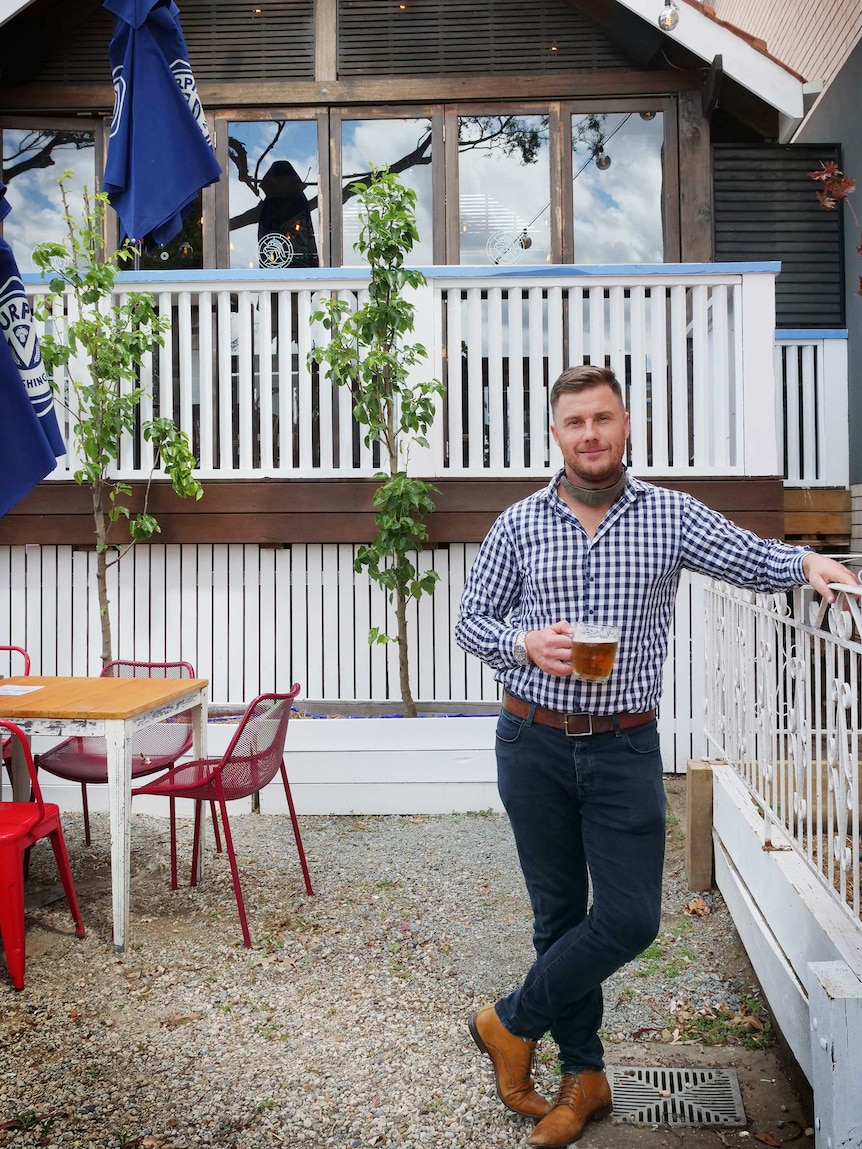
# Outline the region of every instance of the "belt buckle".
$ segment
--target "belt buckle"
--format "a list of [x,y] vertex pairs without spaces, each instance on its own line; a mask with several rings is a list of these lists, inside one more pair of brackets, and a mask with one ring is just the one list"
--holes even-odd
[[[565,713],[563,717],[564,719],[564,731],[567,737],[572,738],[579,738],[592,736],[593,732],[593,715],[587,712],[578,712],[574,713]],[[580,718],[587,716],[589,727],[586,731],[582,732],[569,731],[568,724],[570,718]]]

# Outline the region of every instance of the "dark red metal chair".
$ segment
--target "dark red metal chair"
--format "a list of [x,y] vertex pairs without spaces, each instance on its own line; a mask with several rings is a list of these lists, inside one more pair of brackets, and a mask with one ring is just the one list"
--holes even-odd
[[24,864],[26,853],[35,842],[44,837],[50,838],[61,882],[78,937],[83,936],[85,931],[75,892],[57,804],[47,804],[43,801],[33,760],[27,738],[17,726],[0,720],[4,740],[17,739],[21,744],[29,773],[33,800],[28,802],[0,802],[0,930],[10,977],[16,989],[23,989],[25,966]]
[[225,753],[219,759],[202,759],[174,766],[163,775],[132,791],[133,797],[140,794],[167,796],[170,801],[171,845],[171,886],[177,888],[176,830],[175,799],[184,798],[195,800],[194,838],[190,885],[196,885],[201,823],[201,803],[206,801],[218,803],[245,947],[250,947],[251,943],[227,810],[227,802],[248,797],[261,791],[280,770],[307,894],[312,895],[313,891],[283,757],[285,739],[293,701],[301,688],[296,683],[288,694],[263,694],[249,704]]
[[[49,750],[35,757],[36,766],[59,777],[81,783],[85,836],[85,842],[89,847],[91,840],[87,788],[88,784],[107,784],[106,742],[103,737],[74,737],[67,739]],[[132,743],[132,779],[144,777],[172,765],[191,748],[193,739],[192,720],[188,711],[164,721],[150,725],[135,733]],[[101,675],[124,678],[145,677],[176,678],[195,678],[194,666],[185,661],[163,662],[142,662],[126,660],[114,660],[103,667]]]
[[[29,677],[31,662],[29,654],[23,647],[12,645],[0,645],[0,672],[12,676],[20,674]],[[4,737],[0,743],[0,753],[2,753],[2,760],[11,778],[11,737]],[[22,660],[22,666],[16,666],[19,655]]]

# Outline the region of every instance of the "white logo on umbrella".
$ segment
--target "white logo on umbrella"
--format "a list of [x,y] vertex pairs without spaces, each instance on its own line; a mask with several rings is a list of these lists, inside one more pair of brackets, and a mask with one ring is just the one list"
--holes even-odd
[[109,134],[113,138],[118,132],[124,110],[127,87],[123,74],[123,65],[119,65],[113,69],[112,76],[115,97],[113,114]]
[[189,62],[182,59],[177,59],[171,63],[170,67],[183,95],[187,101],[191,112],[203,135],[207,142],[211,143],[211,137]]
[[0,327],[24,382],[29,396],[39,410],[50,406],[51,400],[50,385],[46,374],[29,304],[24,291],[23,282],[15,277],[11,277],[0,288]]

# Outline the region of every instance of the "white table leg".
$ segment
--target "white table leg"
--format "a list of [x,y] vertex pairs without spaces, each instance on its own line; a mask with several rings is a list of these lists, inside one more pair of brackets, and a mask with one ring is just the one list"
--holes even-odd
[[131,743],[127,736],[123,720],[108,720],[105,725],[110,823],[113,919],[113,947],[118,952],[124,952],[129,928],[130,866],[131,749]]
[[18,738],[12,736],[11,743],[12,787],[12,800],[16,802],[25,802],[30,800],[30,778],[26,763],[24,750]]
[[[206,756],[206,736],[208,716],[208,702],[206,691],[203,691],[200,704],[192,709],[193,733],[192,758],[196,760]],[[203,881],[204,874],[205,840],[209,813],[209,809],[201,809],[201,827],[197,863],[198,884]]]

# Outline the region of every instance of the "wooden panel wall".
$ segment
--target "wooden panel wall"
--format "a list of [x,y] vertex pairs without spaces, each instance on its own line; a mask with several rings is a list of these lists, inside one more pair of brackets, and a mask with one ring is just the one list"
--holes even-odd
[[[262,544],[356,542],[369,541],[375,533],[371,496],[376,486],[375,480],[223,480],[206,482],[204,496],[197,504],[178,500],[167,483],[156,483],[149,508],[161,525],[161,534],[154,541],[161,543],[258,543]],[[547,479],[454,479],[437,481],[436,508],[428,523],[431,544],[480,542],[498,514],[509,505],[543,487]],[[0,544],[17,545],[32,543],[85,546],[94,544],[89,492],[72,482],[44,482],[0,520]],[[731,478],[718,480],[659,480],[659,485],[688,491],[743,526],[765,537],[784,537],[783,485],[780,479]],[[144,485],[136,484],[137,503]]]

